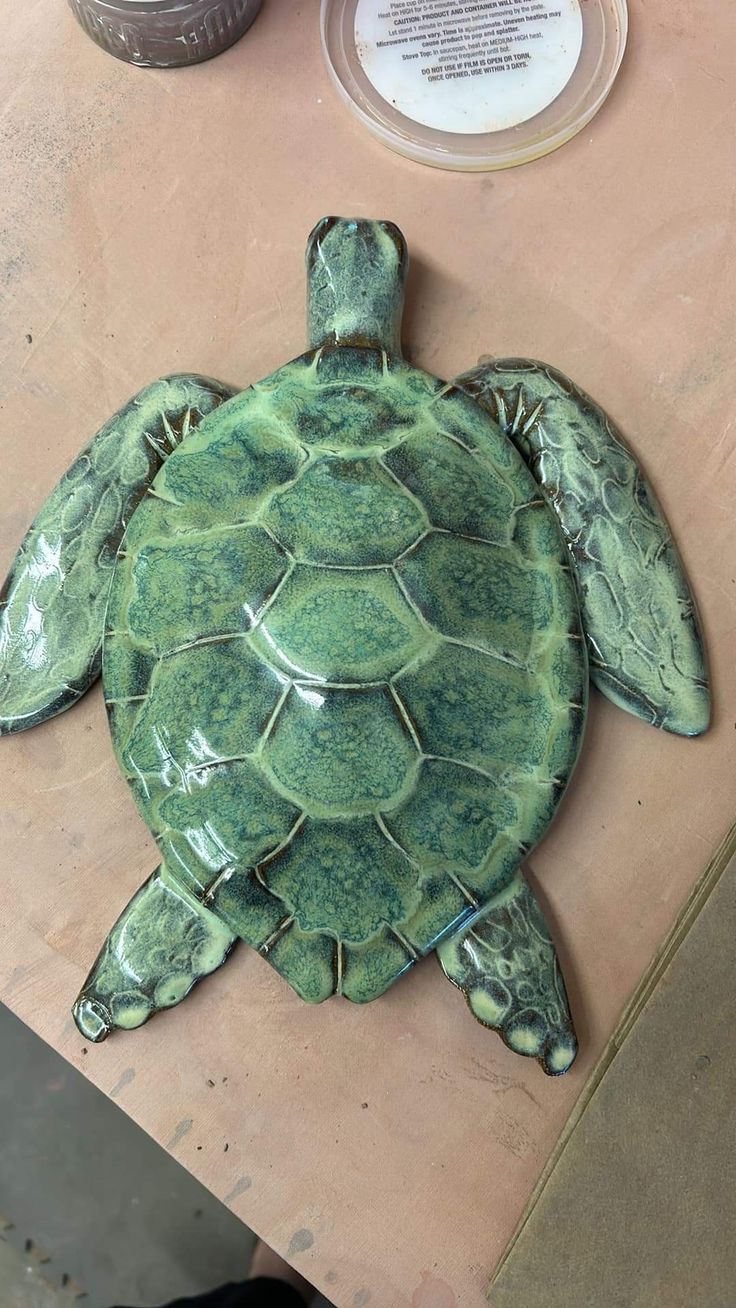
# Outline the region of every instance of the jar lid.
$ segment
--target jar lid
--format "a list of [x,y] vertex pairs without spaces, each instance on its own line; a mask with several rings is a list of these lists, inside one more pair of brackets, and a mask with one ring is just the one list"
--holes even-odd
[[612,85],[623,56],[627,31],[626,0],[445,0],[322,0],[321,35],[327,66],[342,97],[361,121],[387,146],[419,162],[448,169],[483,170],[505,168],[533,160],[559,147],[584,127],[601,106]]

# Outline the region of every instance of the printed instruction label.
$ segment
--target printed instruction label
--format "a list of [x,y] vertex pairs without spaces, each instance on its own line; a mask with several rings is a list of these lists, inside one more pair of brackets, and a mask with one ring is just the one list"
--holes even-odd
[[562,92],[576,68],[582,45],[583,27],[580,0],[480,0],[449,4],[449,0],[358,0],[355,15],[356,50],[364,71],[380,95],[404,115],[427,126],[449,132],[486,133],[516,126],[542,111]]

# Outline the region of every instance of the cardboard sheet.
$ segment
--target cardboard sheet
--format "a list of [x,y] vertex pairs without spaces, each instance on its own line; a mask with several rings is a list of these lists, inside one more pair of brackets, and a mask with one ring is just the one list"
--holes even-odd
[[736,1036],[732,944],[736,927],[736,834],[734,830],[698,891],[645,1000],[621,1032],[618,1050],[571,1131],[549,1179],[499,1271],[490,1295],[492,1308],[608,1308],[612,1303],[630,1308],[687,1308],[695,1302],[707,1308],[732,1308],[736,1278],[736,1254],[731,1236],[736,1216],[736,1157],[733,1149]]

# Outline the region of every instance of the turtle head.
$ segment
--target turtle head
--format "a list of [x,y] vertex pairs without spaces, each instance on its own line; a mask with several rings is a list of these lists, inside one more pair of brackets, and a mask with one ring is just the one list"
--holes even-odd
[[313,229],[307,245],[308,309],[309,344],[313,347],[329,342],[375,346],[397,356],[401,353],[401,321],[408,256],[405,239],[397,226],[387,221],[325,217]]

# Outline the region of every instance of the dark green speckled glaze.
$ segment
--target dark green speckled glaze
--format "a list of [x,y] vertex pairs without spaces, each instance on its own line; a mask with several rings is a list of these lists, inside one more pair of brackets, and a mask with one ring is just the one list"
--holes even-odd
[[695,736],[706,731],[710,717],[710,696],[702,636],[695,604],[667,523],[653,491],[618,429],[601,407],[559,371],[535,360],[506,359],[484,362],[456,382],[484,406],[513,441],[548,496],[568,543],[578,582],[588,646],[592,682],[615,704],[648,722],[678,735]]
[[[518,1052],[536,1057],[551,1076],[568,1070],[577,1049],[565,992],[548,929],[518,866],[551,822],[578,756],[586,716],[588,672],[577,585],[581,585],[589,625],[602,611],[586,590],[559,494],[554,504],[560,524],[513,441],[529,456],[497,402],[493,421],[484,378],[475,373],[450,386],[404,362],[399,349],[406,253],[403,238],[392,224],[326,218],[308,242],[310,351],[209,414],[137,482],[138,505],[125,530],[107,600],[102,674],[115,752],[161,852],[161,866],[117,922],[74,1008],[79,1029],[91,1040],[141,1025],[152,1012],[175,1004],[243,938],[271,962],[305,1000],[318,1003],[336,992],[360,1003],[376,998],[419,958],[437,947],[444,971],[464,992],[473,1013]],[[48,667],[28,686],[48,689],[46,707],[29,710],[17,640],[8,664],[11,701],[4,728],[18,729],[63,707]],[[640,697],[650,719],[674,730],[693,729],[691,678],[685,678],[660,706],[648,680]],[[49,610],[62,647],[80,625],[60,578]],[[21,556],[5,628],[22,629],[27,580]],[[672,659],[672,608],[660,605],[660,662]],[[91,680],[93,620],[75,645]],[[637,663],[622,636],[630,687],[626,707],[635,700]],[[149,431],[142,418],[131,429],[133,444]],[[61,500],[43,511],[58,525]],[[621,485],[618,508],[637,487]],[[212,407],[225,397],[213,384]]]
[[210,412],[233,394],[231,389],[209,378],[181,375],[161,379],[138,393],[101,428],[54,489],[28,532],[0,595],[0,735],[26,729],[68,708],[80,698],[99,675],[105,609],[118,547],[128,521],[167,455]]

